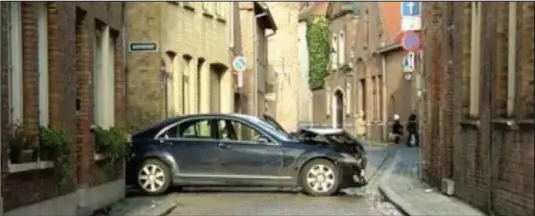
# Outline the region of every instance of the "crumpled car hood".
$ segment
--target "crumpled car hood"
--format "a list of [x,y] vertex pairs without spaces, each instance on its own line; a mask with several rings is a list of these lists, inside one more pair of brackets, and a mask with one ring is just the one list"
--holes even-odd
[[307,144],[316,145],[320,145],[331,148],[337,151],[342,152],[346,152],[354,154],[361,156],[365,154],[365,150],[359,141],[354,137],[345,131],[341,129],[332,129],[301,129],[297,131],[294,135],[295,138]]

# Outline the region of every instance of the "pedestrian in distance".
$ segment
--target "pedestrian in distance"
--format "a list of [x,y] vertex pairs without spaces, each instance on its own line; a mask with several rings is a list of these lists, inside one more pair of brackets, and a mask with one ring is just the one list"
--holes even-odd
[[419,146],[418,139],[418,127],[417,118],[416,114],[412,113],[411,114],[408,119],[407,126],[406,125],[408,133],[407,143],[406,143],[408,147],[417,146]]
[[398,114],[394,114],[394,121],[392,129],[392,133],[394,140],[395,143],[398,144],[400,142],[403,131],[403,127],[400,122],[399,120],[399,116]]

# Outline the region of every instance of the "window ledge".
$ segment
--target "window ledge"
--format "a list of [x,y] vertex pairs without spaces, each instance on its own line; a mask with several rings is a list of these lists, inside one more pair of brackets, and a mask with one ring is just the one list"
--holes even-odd
[[102,154],[96,153],[94,155],[94,160],[96,161],[100,161],[106,159],[106,156]]
[[503,119],[494,119],[491,121],[492,123],[500,126],[504,126],[512,130],[518,129],[523,126],[531,126],[535,124],[533,119],[524,119],[520,120],[501,118]]
[[218,15],[217,17],[217,21],[224,23],[226,23],[226,19],[221,16]]
[[192,6],[188,4],[184,4],[183,7],[184,8],[187,10],[194,11],[195,11],[195,8]]
[[203,11],[203,14],[205,17],[212,18],[214,17],[214,15],[209,13],[210,12],[205,11],[204,13]]
[[46,169],[54,167],[54,163],[51,161],[41,161],[37,162],[33,162],[17,164],[13,164],[9,163],[8,165],[8,169],[9,173],[13,173],[24,172],[32,170],[39,170]]
[[477,128],[481,127],[480,126],[480,121],[478,120],[471,120],[465,119],[467,120],[463,120],[459,123],[464,126],[469,126]]

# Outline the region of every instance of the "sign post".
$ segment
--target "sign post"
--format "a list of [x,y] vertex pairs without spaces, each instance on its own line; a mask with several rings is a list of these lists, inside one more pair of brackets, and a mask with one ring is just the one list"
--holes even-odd
[[[413,102],[411,106],[415,106],[419,113],[419,107],[421,92],[421,79],[423,72],[423,61],[422,57],[423,53],[421,50],[422,39],[419,33],[422,28],[421,16],[422,6],[422,2],[414,1],[401,2],[401,17],[402,15],[401,29],[403,33],[402,46],[406,51],[409,51],[403,62],[404,76],[406,80],[410,80],[412,76],[413,71],[417,70],[415,77],[416,81],[414,84],[417,91],[416,95],[418,95],[417,102],[415,105]],[[415,52],[419,52],[418,68],[415,67],[417,63]],[[422,166],[420,166],[419,175],[422,176]],[[422,148],[420,148],[420,155],[422,155]]]
[[247,61],[245,57],[243,56],[237,56],[233,59],[232,64],[233,68],[237,73],[237,82],[238,88],[242,88],[243,86],[243,72],[246,70],[247,66]]

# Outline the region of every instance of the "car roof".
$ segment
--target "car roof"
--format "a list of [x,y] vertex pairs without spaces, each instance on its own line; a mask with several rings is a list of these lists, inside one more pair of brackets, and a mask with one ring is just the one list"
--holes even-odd
[[189,114],[177,116],[168,117],[168,118],[158,121],[155,122],[148,126],[146,126],[142,128],[135,131],[134,134],[144,133],[147,131],[151,130],[158,129],[164,126],[180,120],[192,117],[228,117],[245,118],[249,116],[250,117],[254,117],[256,116],[252,116],[243,114],[233,114],[211,113],[203,113],[201,114]]
[[343,133],[344,131],[343,129],[337,128],[308,128],[304,129],[301,130],[303,130],[315,133],[321,135],[329,135]]

